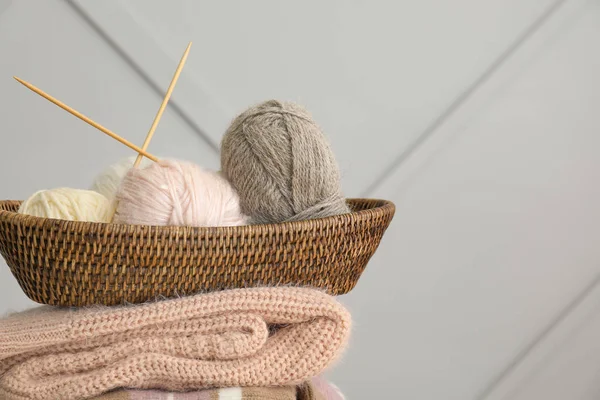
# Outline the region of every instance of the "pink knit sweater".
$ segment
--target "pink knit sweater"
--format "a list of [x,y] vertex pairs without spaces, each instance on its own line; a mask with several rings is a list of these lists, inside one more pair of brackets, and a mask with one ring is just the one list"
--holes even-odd
[[291,385],[298,384],[318,374],[340,355],[348,339],[351,322],[349,312],[332,297],[314,290],[298,288],[254,288],[232,290],[140,305],[115,308],[100,307],[76,310],[45,307],[14,315],[0,321],[0,399],[13,400],[73,400],[93,397],[111,389],[123,387],[160,389],[177,391],[214,387]]

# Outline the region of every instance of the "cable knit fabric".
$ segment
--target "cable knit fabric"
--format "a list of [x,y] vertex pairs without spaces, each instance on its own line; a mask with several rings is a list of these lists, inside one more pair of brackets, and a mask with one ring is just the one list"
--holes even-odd
[[249,387],[243,388],[239,387],[218,389],[208,389],[190,392],[170,392],[150,390],[119,390],[96,397],[89,400],[344,400],[344,398],[335,386],[320,378],[316,378],[298,386],[270,387]]
[[138,305],[119,307],[98,307],[74,310],[44,307],[11,316],[0,322],[0,398],[6,400],[72,400],[87,399],[117,388],[156,389],[171,391],[183,391],[223,387],[253,387],[298,385],[323,371],[340,355],[349,337],[351,321],[349,312],[331,296],[311,289],[278,287],[238,289]]

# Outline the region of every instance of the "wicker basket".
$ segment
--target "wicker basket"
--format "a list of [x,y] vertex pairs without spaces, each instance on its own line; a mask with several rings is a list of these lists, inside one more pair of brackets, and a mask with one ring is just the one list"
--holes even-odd
[[377,247],[394,214],[395,208],[391,202],[371,199],[350,199],[349,203],[354,212],[349,214],[320,219],[287,223],[236,227],[200,228],[143,226],[77,222],[28,216],[16,213],[20,201],[0,201],[0,251],[25,294],[34,301],[45,304],[66,306],[107,305],[144,302],[161,296],[168,297],[222,289],[263,285],[297,285],[322,288],[333,294],[345,294],[353,288]]

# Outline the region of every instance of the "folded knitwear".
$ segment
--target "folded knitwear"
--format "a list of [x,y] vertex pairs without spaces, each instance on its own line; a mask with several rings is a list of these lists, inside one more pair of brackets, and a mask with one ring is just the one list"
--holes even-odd
[[310,381],[298,386],[270,387],[256,387],[239,388],[241,387],[218,389],[208,389],[191,392],[171,392],[148,390],[119,390],[96,397],[89,400],[345,400],[338,388],[319,378],[315,378]]
[[224,387],[258,387],[299,385],[321,372],[339,357],[349,337],[351,321],[348,311],[333,297],[319,291],[303,288],[276,287],[237,289],[137,305],[118,307],[96,307],[80,309],[64,309],[46,306],[10,316],[0,321],[0,400],[72,400],[87,399],[117,388],[158,389],[175,392]]

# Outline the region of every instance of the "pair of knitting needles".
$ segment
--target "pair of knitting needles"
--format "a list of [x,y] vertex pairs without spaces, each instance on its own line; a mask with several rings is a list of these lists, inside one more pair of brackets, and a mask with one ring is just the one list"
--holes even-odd
[[134,167],[139,166],[143,156],[157,163],[158,158],[146,151],[167,105],[188,56],[192,43],[190,41],[182,57],[176,70],[162,102],[143,144],[141,148],[132,143],[72,108],[57,99],[31,84],[15,76],[16,80],[31,90],[41,96],[78,118],[132,149],[138,153],[138,155],[134,163]]

